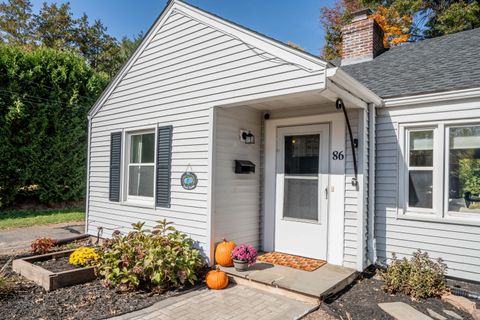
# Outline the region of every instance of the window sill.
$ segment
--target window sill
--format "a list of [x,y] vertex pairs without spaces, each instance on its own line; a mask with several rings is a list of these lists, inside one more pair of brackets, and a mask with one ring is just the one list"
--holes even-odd
[[471,226],[480,226],[480,213],[478,217],[467,217],[463,216],[461,217],[448,215],[444,217],[432,213],[428,213],[408,212],[404,213],[398,212],[397,219],[402,220],[408,220],[428,222],[448,224],[453,224]]

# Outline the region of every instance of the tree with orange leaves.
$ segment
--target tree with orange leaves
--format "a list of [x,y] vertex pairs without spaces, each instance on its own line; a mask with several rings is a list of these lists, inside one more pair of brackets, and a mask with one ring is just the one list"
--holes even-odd
[[[355,11],[369,6],[373,12],[372,16],[382,28],[385,34],[384,41],[384,47],[394,46],[409,41],[411,37],[413,21],[413,13],[398,9],[394,3],[389,6],[383,5],[380,1],[372,0],[337,0],[331,7],[325,6],[321,8],[320,22],[325,31],[325,45],[322,51],[322,55],[324,59],[331,60],[341,57],[342,51],[342,37],[341,30],[343,26],[351,22],[351,14]],[[411,0],[414,2],[420,1],[418,0]],[[404,6],[404,2],[400,3]]]
[[411,37],[411,31],[413,19],[412,15],[404,14],[406,15],[401,15],[397,9],[393,6],[388,8],[382,5],[377,7],[375,12],[371,16],[380,26],[384,32],[384,36],[383,43],[385,47],[395,46],[402,43],[407,42]]

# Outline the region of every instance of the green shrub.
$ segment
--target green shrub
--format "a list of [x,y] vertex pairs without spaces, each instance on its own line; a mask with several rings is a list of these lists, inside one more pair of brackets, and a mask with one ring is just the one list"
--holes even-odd
[[5,271],[7,267],[11,262],[14,259],[11,259],[7,261],[5,265],[1,266],[0,271],[0,297],[1,297],[7,294],[13,290],[12,287],[12,283],[11,279],[7,276]]
[[205,263],[199,251],[193,247],[193,240],[171,226],[171,224],[163,220],[151,231],[143,229],[144,223],[138,223],[133,225],[134,230],[123,237],[119,232],[114,232],[113,238],[106,243],[106,247],[100,252],[99,264],[97,270],[107,286],[114,286],[122,290],[134,290],[139,288],[156,289],[178,288],[187,283],[194,284],[197,279],[197,275],[203,268]]
[[97,72],[80,56],[72,52],[49,49],[42,47],[30,50],[24,48],[1,44],[0,49],[0,208],[18,205],[25,202],[46,204],[75,202],[83,199],[85,194],[87,137],[87,113],[107,83],[106,76]]
[[398,259],[395,254],[392,254],[392,261],[385,271],[380,272],[381,277],[385,283],[383,287],[386,292],[393,293],[402,292],[416,299],[440,296],[447,290],[445,280],[446,266],[440,258],[435,261],[429,258],[428,253],[419,250],[415,252],[410,260],[406,258]]
[[10,280],[5,275],[1,274],[0,275],[0,296],[2,296],[10,292],[11,284]]

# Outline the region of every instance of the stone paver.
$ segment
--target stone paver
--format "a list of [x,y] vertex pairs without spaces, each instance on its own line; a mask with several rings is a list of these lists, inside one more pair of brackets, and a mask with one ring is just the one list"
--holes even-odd
[[435,319],[440,320],[447,320],[447,318],[440,314],[429,308],[427,308],[427,311],[430,316]]
[[432,318],[422,313],[411,306],[405,303],[401,302],[394,302],[390,303],[381,303],[377,305],[384,311],[394,318],[398,320],[409,320],[413,319],[418,320],[433,320]]
[[453,311],[446,309],[444,309],[444,313],[455,319],[462,320],[463,318],[459,315]]
[[163,320],[173,320],[177,319],[188,320],[213,320],[217,319],[226,320],[230,319],[251,320],[297,319],[309,312],[317,307],[317,305],[273,294],[260,290],[240,285],[231,285],[223,290],[214,290],[202,289],[164,300],[157,303],[148,308],[116,317],[110,320],[146,320],[150,319]]
[[0,254],[9,254],[20,251],[29,250],[31,242],[37,238],[45,236],[58,240],[72,237],[80,235],[84,233],[84,222],[70,222],[68,223],[63,223],[23,228],[19,228],[0,231]]

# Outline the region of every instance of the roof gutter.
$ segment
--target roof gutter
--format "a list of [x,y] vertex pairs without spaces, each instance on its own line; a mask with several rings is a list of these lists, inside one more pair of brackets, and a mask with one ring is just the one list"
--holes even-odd
[[372,103],[377,107],[383,107],[384,103],[382,99],[362,84],[347,73],[338,67],[334,68],[327,68],[327,78],[334,83],[339,84],[353,95],[358,98],[368,103]]
[[480,87],[475,87],[477,88],[472,88],[431,93],[405,96],[402,97],[386,98],[384,102],[386,107],[412,106],[416,106],[420,104],[442,102],[461,99],[478,98],[480,97]]

